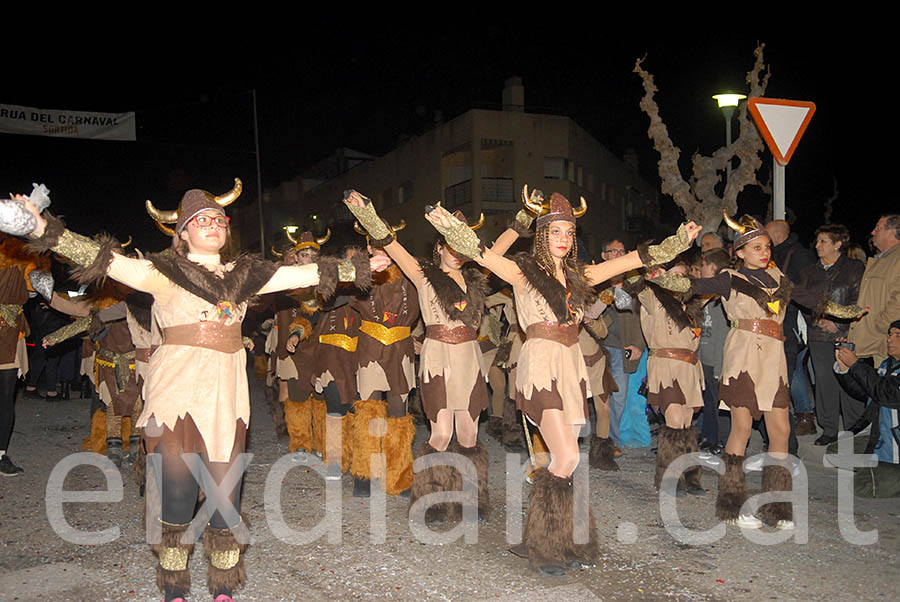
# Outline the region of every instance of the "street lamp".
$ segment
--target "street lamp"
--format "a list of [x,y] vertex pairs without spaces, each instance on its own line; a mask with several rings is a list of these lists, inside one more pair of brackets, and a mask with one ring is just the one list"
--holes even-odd
[[[732,139],[731,123],[735,109],[741,100],[746,99],[746,95],[731,93],[721,93],[711,97],[718,102],[718,107],[722,110],[726,124],[726,146],[730,146]],[[732,162],[730,158],[727,165],[726,183],[730,177],[732,169]]]

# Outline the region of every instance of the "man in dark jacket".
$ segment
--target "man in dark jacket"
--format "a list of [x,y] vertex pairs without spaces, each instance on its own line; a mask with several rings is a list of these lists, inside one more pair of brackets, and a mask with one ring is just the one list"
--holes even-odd
[[870,438],[865,453],[875,452],[879,461],[896,464],[900,463],[900,450],[896,441],[892,435],[891,429],[900,425],[900,417],[897,412],[900,408],[900,320],[895,320],[889,327],[887,338],[888,357],[881,364],[877,370],[867,362],[859,360],[855,352],[845,347],[838,348],[835,353],[837,378],[841,386],[856,399],[871,399],[862,419],[849,430],[855,432],[861,431],[869,420],[872,424]]
[[[816,416],[824,433],[815,441],[815,445],[827,445],[837,440],[840,420],[843,415],[844,430],[848,430],[861,416],[864,408],[839,386],[832,369],[834,362],[834,342],[848,336],[850,322],[814,316],[808,327],[807,336],[810,355],[816,379],[815,397],[816,403]],[[821,226],[816,232],[816,251],[819,259],[810,269],[806,276],[808,285],[828,292],[830,300],[842,305],[851,305],[857,302],[860,284],[865,267],[861,262],[847,257],[844,250],[849,241],[849,232],[845,226],[838,224]]]

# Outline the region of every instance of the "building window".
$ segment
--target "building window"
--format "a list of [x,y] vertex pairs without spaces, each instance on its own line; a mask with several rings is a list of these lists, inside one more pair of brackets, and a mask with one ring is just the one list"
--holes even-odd
[[555,157],[544,157],[544,179],[565,179],[567,175],[567,161],[565,158]]
[[568,181],[575,183],[575,162],[567,162],[567,167]]
[[447,209],[452,211],[466,204],[471,203],[472,199],[472,183],[470,179],[466,181],[457,183],[452,185],[445,189],[443,206]]
[[481,179],[482,185],[482,201],[497,201],[512,202],[515,200],[513,186],[513,182],[512,178],[498,178],[484,177]]

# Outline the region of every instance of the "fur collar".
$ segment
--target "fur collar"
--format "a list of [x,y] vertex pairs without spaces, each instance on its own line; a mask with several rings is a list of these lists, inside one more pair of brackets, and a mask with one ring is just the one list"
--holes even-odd
[[147,331],[151,331],[151,309],[153,302],[152,296],[146,293],[140,292],[128,294],[125,299],[128,310],[132,315],[140,327]]
[[769,309],[768,302],[780,301],[780,310],[786,310],[788,303],[790,302],[793,285],[790,280],[786,275],[782,274],[777,288],[771,296],[761,287],[749,281],[746,276],[733,274],[731,280],[731,287],[735,292],[744,294],[754,299],[763,310],[770,316],[775,314]]
[[572,322],[571,312],[577,312],[593,301],[593,293],[585,278],[582,265],[577,266],[577,272],[569,266],[564,266],[564,271],[566,278],[568,289],[561,284],[557,279],[549,275],[539,266],[530,253],[519,253],[512,256],[512,260],[516,263],[529,285],[543,296],[554,313],[559,323]]
[[651,282],[646,282],[646,286],[650,289],[663,308],[666,314],[679,329],[695,328],[699,324],[698,317],[699,313],[702,309],[705,300],[686,294],[670,292]]
[[395,264],[391,264],[388,268],[380,272],[376,272],[372,274],[372,284],[375,285],[394,283],[402,277],[402,273],[399,267]]
[[[487,278],[480,270],[471,267],[462,269],[462,273],[466,286],[465,294],[455,281],[439,267],[430,262],[422,261],[421,266],[424,276],[432,286],[442,310],[446,313],[451,320],[457,320],[476,330],[480,325],[486,294]],[[458,309],[458,304],[464,305],[462,310]]]
[[169,249],[160,253],[152,254],[147,256],[155,268],[176,285],[213,304],[225,301],[237,305],[255,295],[277,270],[277,265],[269,261],[250,255],[243,255],[226,265],[226,272],[221,278],[203,266],[177,254]]

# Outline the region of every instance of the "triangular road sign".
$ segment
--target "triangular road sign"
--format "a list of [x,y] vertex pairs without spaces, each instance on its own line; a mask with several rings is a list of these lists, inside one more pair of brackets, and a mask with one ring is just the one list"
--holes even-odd
[[787,165],[814,113],[816,108],[814,102],[757,97],[748,99],[748,107],[759,130],[776,160],[782,167]]

